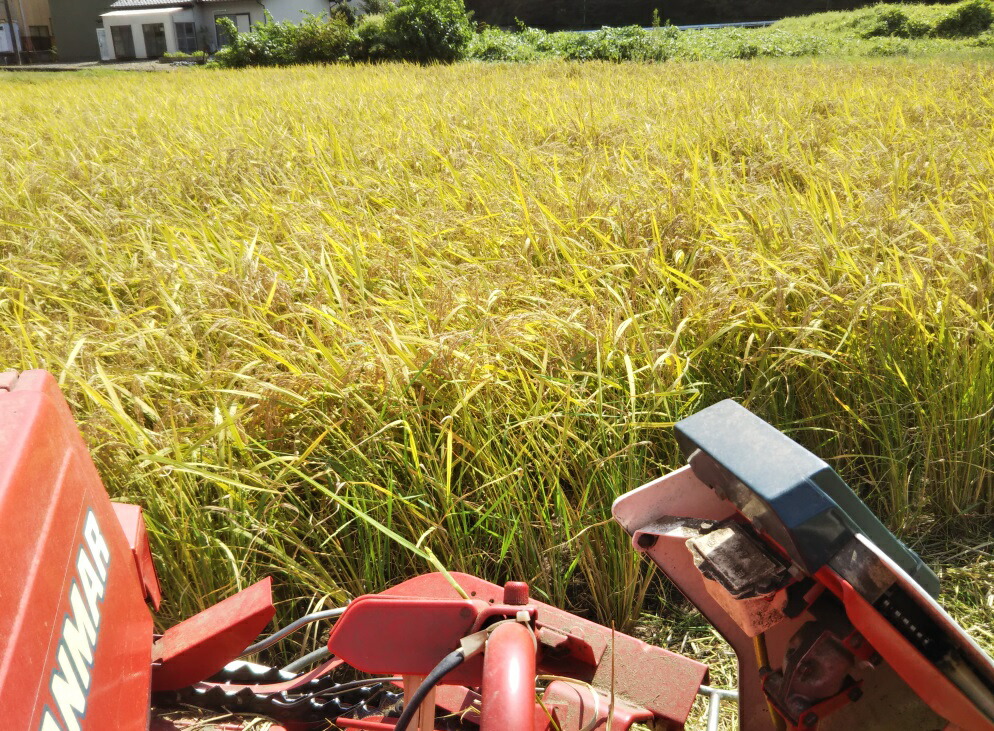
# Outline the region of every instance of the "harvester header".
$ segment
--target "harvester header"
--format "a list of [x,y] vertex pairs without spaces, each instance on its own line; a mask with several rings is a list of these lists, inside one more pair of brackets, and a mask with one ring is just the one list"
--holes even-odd
[[[708,729],[718,729],[723,711],[738,703],[738,727],[747,731],[890,729],[897,731],[994,731],[994,663],[937,602],[939,580],[920,558],[890,533],[828,464],[731,400],[712,405],[675,426],[688,465],[617,498],[612,513],[638,552],[654,563],[726,639],[738,657],[738,689],[709,686],[708,666],[533,599],[525,582],[498,585],[467,574],[424,574],[339,607],[315,612],[265,636],[275,612],[268,577],[157,635],[152,618],[162,599],[140,507],[111,502],[54,378],[42,370],[0,376],[0,716],[13,731],[179,731],[225,711],[236,715],[207,727],[235,731],[251,726],[236,714],[269,718],[275,731],[306,731],[331,728],[379,731],[576,731],[685,728],[698,695],[709,696]],[[333,622],[326,644],[282,669],[245,661],[312,622]]]

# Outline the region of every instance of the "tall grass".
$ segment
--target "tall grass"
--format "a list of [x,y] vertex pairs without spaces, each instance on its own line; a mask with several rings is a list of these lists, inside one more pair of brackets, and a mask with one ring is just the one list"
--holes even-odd
[[[112,496],[144,505],[168,599],[163,621],[188,614],[264,573],[275,573],[285,613],[299,614],[301,595],[336,603],[430,567],[427,550],[448,567],[497,580],[526,579],[538,597],[627,625],[639,616],[650,578],[608,516],[612,498],[682,463],[669,430],[674,421],[720,398],[733,396],[829,459],[893,528],[914,541],[926,520],[991,516],[994,236],[994,77],[988,64],[933,62],[858,63],[369,67],[58,78],[0,77],[0,360],[6,368],[50,368],[61,381]],[[400,547],[370,519],[422,547],[421,555]]]

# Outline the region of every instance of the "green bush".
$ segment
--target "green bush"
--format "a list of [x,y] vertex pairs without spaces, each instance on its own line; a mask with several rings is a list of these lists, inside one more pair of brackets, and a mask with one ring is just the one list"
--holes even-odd
[[989,30],[977,36],[973,43],[974,46],[986,48],[994,48],[994,30]]
[[928,37],[953,38],[978,35],[989,28],[994,20],[994,10],[991,0],[967,0],[954,5],[881,4],[851,12],[818,14],[804,18],[792,18],[777,25],[794,30],[802,27],[832,33],[839,33],[864,39],[883,37],[910,38],[924,38]]
[[498,61],[519,62],[530,61],[540,58],[540,53],[535,46],[524,33],[510,33],[494,28],[486,28],[473,36],[467,49],[467,57],[485,61]]
[[884,56],[928,53],[952,47],[958,38],[972,38],[970,46],[990,46],[994,11],[992,0],[966,0],[955,5],[881,4],[853,12],[833,12],[783,20],[770,28],[756,29],[729,28],[681,31],[670,25],[645,29],[635,26],[619,28],[605,27],[593,32],[547,32],[520,25],[515,33],[486,26],[473,34],[463,0],[368,0],[362,7],[384,11],[363,16],[351,24],[341,13],[330,18],[309,16],[299,25],[271,22],[253,27],[250,33],[238,35],[229,19],[218,22],[234,40],[216,56],[218,65],[236,67],[343,61],[379,61],[450,62],[463,58],[502,62],[527,62],[550,58],[578,61],[645,62],[672,60],[709,60],[812,56],[828,54],[848,56]]
[[392,0],[363,0],[360,5],[361,12],[366,16],[373,15],[384,15],[392,10],[396,7],[396,3]]
[[218,18],[218,25],[232,40],[215,55],[215,60],[220,66],[236,68],[251,66],[281,66],[302,63],[334,62],[349,59],[349,53],[355,42],[354,33],[344,18],[307,15],[299,25],[286,22],[275,23],[267,13],[267,22],[253,26],[249,33],[238,33],[234,24],[229,18]]
[[359,61],[381,61],[390,59],[393,53],[392,45],[388,42],[385,26],[385,16],[381,14],[370,14],[360,18],[354,30],[355,40],[352,52],[352,59]]
[[951,7],[939,17],[935,24],[933,34],[938,37],[949,38],[973,36],[977,36],[991,28],[994,17],[994,4],[989,0],[971,0]]
[[928,31],[928,26],[920,23],[912,23],[904,8],[892,5],[879,5],[865,10],[856,14],[852,21],[852,25],[856,31],[857,35],[862,38],[889,37],[905,37],[925,35]]
[[171,52],[165,53],[160,57],[160,61],[164,63],[179,61],[189,61],[203,63],[207,60],[207,54],[203,51],[196,51],[191,53],[181,52]]
[[663,61],[671,55],[670,51],[672,36],[670,31],[663,29],[646,30],[637,26],[620,28],[605,27],[595,32],[585,33],[570,32],[553,34],[544,40],[546,49],[541,52],[546,55],[553,55],[569,60],[586,61],[597,60],[618,62],[627,61]]
[[909,55],[911,48],[911,44],[907,39],[891,37],[880,37],[869,39],[866,45],[862,48],[863,54],[872,57],[883,57]]
[[294,60],[299,63],[332,62],[348,60],[350,51],[355,42],[355,34],[344,17],[334,17],[327,19],[317,16],[308,16],[303,22],[296,26],[291,34],[294,50]]
[[398,6],[386,14],[384,19],[385,43],[397,58],[424,63],[433,62],[452,62],[464,57],[473,34],[463,0],[402,0]]
[[651,43],[651,33],[637,26],[631,26],[622,28],[604,28],[586,36],[591,40],[588,47],[595,59],[619,62],[624,61],[637,61],[660,60],[654,51],[656,47]]

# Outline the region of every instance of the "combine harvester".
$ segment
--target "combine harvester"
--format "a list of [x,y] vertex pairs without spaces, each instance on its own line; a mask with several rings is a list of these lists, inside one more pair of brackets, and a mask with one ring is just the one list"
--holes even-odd
[[[891,535],[827,464],[730,400],[705,409],[675,426],[689,465],[617,499],[612,512],[637,549],[654,562],[726,638],[739,658],[739,692],[709,689],[707,666],[531,599],[525,583],[493,584],[469,575],[427,574],[352,601],[346,608],[310,615],[259,641],[274,612],[267,578],[157,636],[151,618],[161,596],[139,506],[111,503],[55,380],[45,371],[3,374],[0,384],[0,725],[4,731],[165,731],[189,727],[192,722],[162,717],[176,707],[270,717],[280,729],[432,730],[478,728],[488,731],[621,731],[639,723],[654,729],[683,729],[698,694],[711,694],[708,726],[717,729],[720,698],[738,699],[740,728],[748,731],[893,729],[901,731],[994,731],[994,665],[937,603],[938,580],[919,558]],[[335,618],[326,647],[283,670],[238,660],[268,647],[306,623]],[[229,720],[208,727],[235,731],[251,724]]]

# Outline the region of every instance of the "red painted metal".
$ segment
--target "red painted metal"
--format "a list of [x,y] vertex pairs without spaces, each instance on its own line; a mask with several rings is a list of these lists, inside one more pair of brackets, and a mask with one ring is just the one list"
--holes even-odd
[[827,568],[823,568],[815,575],[833,590],[842,601],[849,619],[856,628],[894,670],[930,708],[953,725],[973,731],[992,731],[994,725],[933,663],[928,660],[892,625],[847,582],[836,575]]
[[455,714],[468,721],[479,724],[479,715],[477,711],[481,698],[480,694],[474,690],[466,687],[445,685],[436,687],[436,706],[451,714]]
[[[679,728],[685,724],[700,686],[707,679],[707,665],[648,644],[557,608],[531,599],[527,608],[535,610],[535,625],[540,647],[538,670],[544,674],[564,675],[588,682],[603,692],[609,692],[612,686],[612,652],[615,657],[613,680],[616,695],[629,705],[648,709],[657,721]],[[455,600],[458,594],[443,574],[434,573],[416,577],[388,589],[380,595],[435,600]],[[482,601],[494,608],[504,599],[504,588],[466,574],[450,574],[473,601]],[[522,607],[508,606],[506,612],[511,616]]]
[[481,731],[502,731],[509,729],[524,731],[534,731],[535,715],[536,639],[530,627],[517,622],[507,622],[496,627],[489,637],[484,654],[484,663],[482,683]]
[[505,605],[522,606],[527,605],[529,601],[529,587],[527,583],[518,581],[510,581],[505,583],[503,600]]
[[340,719],[336,721],[336,726],[345,729],[360,729],[366,731],[395,731],[395,723],[391,722],[379,721],[367,719]]
[[[618,498],[612,509],[615,518],[632,536],[635,549],[645,554],[664,570],[684,595],[706,616],[708,620],[733,648],[739,660],[739,720],[742,731],[775,731],[756,667],[752,640],[723,609],[707,587],[706,580],[694,563],[692,555],[686,546],[686,539],[676,531],[667,531],[659,525],[660,535],[654,529],[654,521],[661,516],[684,516],[692,519],[719,522],[736,514],[734,505],[718,497],[715,492],[697,478],[689,465]],[[787,623],[781,637],[766,640],[778,648],[785,647],[788,640],[805,619],[799,619],[793,623]],[[646,532],[652,540],[640,546],[638,536]],[[773,658],[779,653],[771,651]]]
[[[435,690],[435,704],[447,715],[455,715],[464,720],[479,725],[480,717],[478,710],[483,700],[479,693],[472,689],[461,686],[438,686]],[[563,731],[557,720],[563,713],[564,708],[560,708],[561,703],[557,700],[544,697],[542,703],[534,703],[535,719],[535,731]],[[646,712],[649,719],[653,716]]]
[[152,690],[172,690],[185,687],[212,675],[236,658],[252,643],[276,613],[271,594],[271,578],[267,577],[253,585],[167,630],[152,648],[153,673],[152,678]]
[[124,503],[114,503],[113,508],[131,549],[138,573],[139,580],[143,588],[146,601],[151,604],[154,610],[158,610],[161,602],[161,591],[155,569],[141,507]]
[[30,731],[63,729],[145,731],[148,721],[152,620],[143,596],[131,550],[77,427],[53,377],[44,371],[28,371],[21,374],[5,374],[0,381],[0,583],[0,701],[4,728]]
[[557,721],[561,731],[579,731],[594,720],[595,711],[599,720],[595,728],[607,731],[628,731],[634,724],[650,722],[653,717],[652,713],[642,708],[635,708],[616,697],[612,722],[608,730],[608,721],[610,710],[610,695],[598,692],[597,702],[590,688],[578,684],[555,681],[546,688],[543,697],[543,703],[548,707],[554,705],[557,709]]
[[[354,600],[332,629],[328,641],[328,650],[354,668],[370,674],[415,675],[426,676],[448,654],[459,647],[461,639],[471,633],[479,615],[488,605],[484,602],[456,598],[433,601],[417,598],[380,595],[367,595]],[[478,656],[468,660],[443,678],[444,683],[459,685],[478,686],[482,676],[482,658]]]

